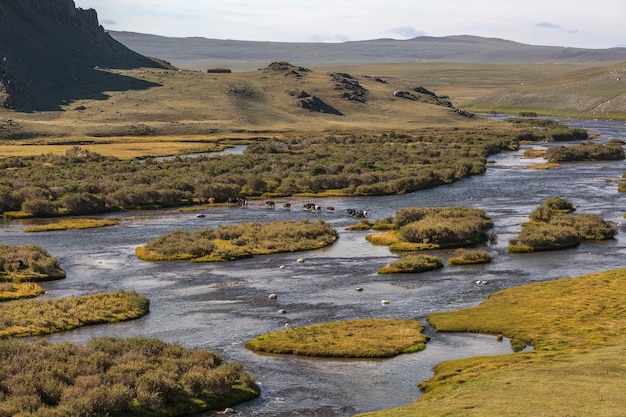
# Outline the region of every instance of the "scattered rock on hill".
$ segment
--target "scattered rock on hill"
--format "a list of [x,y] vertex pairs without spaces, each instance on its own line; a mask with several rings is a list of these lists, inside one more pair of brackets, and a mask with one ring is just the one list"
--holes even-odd
[[349,74],[345,73],[331,73],[330,75],[335,84],[334,89],[340,92],[340,98],[365,103],[366,101],[367,89],[361,86],[360,83]]
[[304,67],[292,65],[286,62],[273,62],[264,69],[267,71],[282,73],[285,76],[293,76],[300,79],[303,75],[300,73],[311,71]]
[[338,115],[344,115],[340,111],[324,102],[322,99],[316,96],[313,96],[304,91],[297,90],[293,90],[289,94],[300,99],[297,102],[300,107],[314,112],[318,112],[331,114]]

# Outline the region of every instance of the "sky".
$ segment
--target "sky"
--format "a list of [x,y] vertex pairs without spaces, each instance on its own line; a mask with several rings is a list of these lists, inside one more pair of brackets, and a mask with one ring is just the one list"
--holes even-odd
[[127,31],[173,37],[200,37],[216,39],[281,42],[342,42],[384,38],[403,39],[425,36],[471,35],[505,39],[528,44],[588,48],[626,47],[626,0],[340,0],[83,0],[74,0],[77,7],[96,9],[101,26],[108,30]]

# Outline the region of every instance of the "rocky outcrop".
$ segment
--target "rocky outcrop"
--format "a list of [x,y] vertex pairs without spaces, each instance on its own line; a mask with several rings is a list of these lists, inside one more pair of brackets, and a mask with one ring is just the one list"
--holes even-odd
[[336,115],[343,115],[340,111],[324,102],[322,99],[317,96],[313,96],[304,91],[298,90],[294,90],[288,93],[293,96],[298,98],[297,104],[300,107],[311,111]]
[[334,89],[339,91],[339,96],[343,99],[365,103],[366,101],[367,89],[360,85],[360,83],[349,74],[345,73],[331,73],[330,75],[335,85]]
[[297,78],[301,78],[303,72],[307,72],[311,71],[307,68],[299,66],[295,66],[290,64],[286,62],[273,62],[264,69],[265,71],[279,73],[283,74],[285,76],[293,76]]
[[394,91],[393,96],[396,97],[420,102],[447,107],[453,110],[458,114],[465,117],[473,117],[473,114],[464,110],[455,108],[451,102],[447,100],[447,96],[439,96],[433,92],[421,86],[408,91],[398,90]]
[[115,81],[111,75],[96,71],[95,67],[116,68],[161,67],[165,65],[130,50],[107,34],[99,24],[96,10],[76,8],[73,0],[0,0],[0,86],[0,103],[5,107],[28,111],[57,109],[62,100],[69,102],[85,93],[91,94],[101,85]]

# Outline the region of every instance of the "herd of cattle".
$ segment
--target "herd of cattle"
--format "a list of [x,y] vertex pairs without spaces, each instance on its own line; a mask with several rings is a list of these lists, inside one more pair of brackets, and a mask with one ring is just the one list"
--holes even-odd
[[[352,217],[368,217],[368,212],[364,210],[357,210],[353,208],[346,209],[346,214]],[[318,213],[322,211],[322,207],[313,203],[305,203],[302,210],[310,212],[316,212]],[[265,202],[266,207],[274,210],[276,206],[276,202],[270,200]],[[283,209],[287,210],[291,210],[292,206],[290,202],[286,202],[282,204]],[[331,206],[327,206],[324,210],[329,213],[335,212],[335,208]]]

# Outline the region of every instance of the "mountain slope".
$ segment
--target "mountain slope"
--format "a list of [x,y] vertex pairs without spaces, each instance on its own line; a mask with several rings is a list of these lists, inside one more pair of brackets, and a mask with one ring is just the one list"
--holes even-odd
[[262,67],[274,61],[296,62],[308,66],[318,66],[344,64],[426,62],[445,62],[527,64],[531,63],[608,64],[626,60],[626,48],[590,49],[530,45],[499,39],[470,36],[429,37],[425,36],[404,40],[379,39],[375,40],[339,43],[290,43],[219,40],[196,37],[192,38],[175,38],[129,32],[110,31],[111,36],[132,49],[148,56],[159,57],[181,68],[198,69],[224,66],[237,70],[251,70]]
[[467,105],[470,109],[486,111],[493,109],[504,112],[534,111],[541,114],[554,115],[574,115],[582,117],[623,118],[626,113],[626,63],[622,62],[611,66],[584,69],[537,81],[525,83],[509,88],[499,90],[475,100]]
[[[158,67],[162,65],[129,49],[108,35],[99,24],[96,13],[93,9],[85,10],[76,8],[73,0],[0,0],[0,90],[0,103],[5,107],[28,110],[56,109],[61,101],[68,101],[86,95],[97,99],[102,87],[125,88],[133,83],[129,80],[98,72],[95,67],[123,68]],[[148,86],[135,82],[137,88],[144,88]]]

